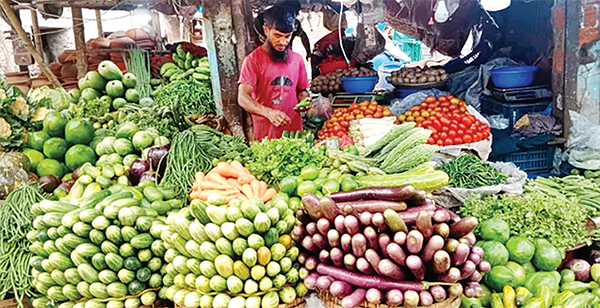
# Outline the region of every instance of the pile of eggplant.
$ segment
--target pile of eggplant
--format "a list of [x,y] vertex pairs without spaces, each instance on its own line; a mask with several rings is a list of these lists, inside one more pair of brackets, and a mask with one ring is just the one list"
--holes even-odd
[[480,247],[474,246],[476,239],[472,232],[477,225],[477,219],[473,217],[462,218],[447,209],[437,206],[424,191],[416,189],[410,185],[395,187],[366,188],[348,192],[338,192],[320,198],[312,194],[305,194],[302,198],[303,209],[298,210],[298,219],[303,223],[293,229],[291,236],[304,249],[299,259],[303,266],[300,272],[307,288],[329,293],[340,300],[344,308],[357,307],[365,302],[393,306],[429,306],[439,302],[460,298],[463,294],[468,297],[478,297],[483,295],[483,290],[479,284],[483,273],[490,270],[490,263],[482,259],[483,251]]

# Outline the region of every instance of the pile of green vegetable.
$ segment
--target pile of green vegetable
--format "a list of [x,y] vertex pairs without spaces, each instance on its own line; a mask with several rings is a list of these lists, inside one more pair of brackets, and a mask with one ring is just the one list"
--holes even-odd
[[162,237],[171,248],[165,253],[165,260],[169,263],[164,281],[166,287],[166,296],[177,304],[188,308],[205,307],[277,308],[280,303],[290,303],[305,295],[307,290],[302,283],[297,285],[299,278],[297,260],[300,250],[294,246],[289,233],[296,222],[294,210],[289,207],[286,195],[279,195],[266,204],[256,198],[244,202],[234,199],[226,205],[222,196],[216,194],[209,197],[210,203],[206,204],[198,199],[194,200],[189,208],[184,208],[177,213],[172,213],[167,220],[170,228],[162,233]]
[[495,217],[501,218],[508,223],[511,235],[527,237],[531,240],[541,238],[546,239],[560,249],[568,249],[582,244],[591,242],[590,232],[585,229],[585,222],[587,215],[587,211],[578,205],[576,199],[566,199],[550,197],[539,193],[532,193],[521,196],[506,195],[500,196],[482,196],[475,194],[470,195],[459,210],[461,216],[473,216],[482,221]]
[[178,110],[183,114],[191,114],[195,115],[212,114],[216,113],[214,100],[212,96],[212,89],[205,84],[189,79],[178,79],[160,87],[153,93],[154,101],[157,106],[168,106],[170,107],[177,103]]
[[140,48],[134,48],[129,51],[129,58],[125,61],[127,72],[131,73],[137,78],[137,82],[135,88],[139,94],[140,99],[146,98],[150,97],[152,90],[150,83],[151,76],[150,73],[150,59]]
[[571,175],[562,178],[552,177],[549,178],[539,177],[534,180],[529,182],[524,188],[525,193],[533,192],[537,192],[550,196],[548,197],[564,199],[576,198],[577,204],[585,210],[592,217],[600,216],[600,186],[591,179],[576,175]]
[[[7,150],[13,150],[20,149],[24,143],[25,126],[33,114],[33,110],[29,105],[25,97],[19,89],[14,87],[6,87],[0,84],[0,149]],[[1,83],[5,83],[3,79]]]
[[468,188],[475,188],[498,185],[504,183],[508,177],[506,175],[489,163],[483,161],[476,155],[469,154],[460,156],[442,166],[441,170],[447,173],[449,177],[449,181],[448,185],[451,187]]
[[137,187],[116,184],[105,190],[88,190],[94,174],[88,174],[86,166],[82,167],[79,177],[75,184],[83,186],[83,194],[76,193],[75,188],[61,201],[42,200],[31,207],[34,230],[28,233],[27,237],[31,243],[30,249],[36,256],[31,258],[32,274],[36,289],[42,296],[32,302],[34,308],[58,307],[93,308],[124,307],[134,308],[142,305],[151,305],[156,301],[158,288],[162,286],[162,273],[167,270],[163,258],[166,249],[161,238],[165,227],[164,220],[158,213],[165,213],[175,207],[181,207],[182,202],[178,200],[173,201],[174,191],[157,189],[153,182],[147,181]]
[[32,223],[31,206],[45,198],[40,186],[34,183],[28,182],[22,184],[9,194],[7,198],[0,208],[0,300],[4,300],[8,294],[12,294],[17,300],[19,307],[22,307],[22,301],[24,296],[32,296],[32,279],[29,268],[29,261],[32,256],[26,236],[28,232],[32,230]]

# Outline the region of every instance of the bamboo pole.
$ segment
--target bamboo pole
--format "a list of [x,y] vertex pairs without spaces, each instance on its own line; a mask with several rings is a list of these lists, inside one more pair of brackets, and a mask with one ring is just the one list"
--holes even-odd
[[98,34],[98,37],[104,37],[103,32],[102,21],[100,9],[95,9],[96,22]]
[[19,20],[15,13],[11,8],[8,0],[0,0],[0,5],[5,13],[11,24],[13,29],[15,30],[22,40],[29,52],[34,58],[42,71],[48,78],[51,81],[55,88],[62,88],[62,86],[55,75],[52,72],[44,61],[43,57],[37,51],[28,37]]
[[37,11],[32,8],[31,10],[30,8],[32,23],[32,29],[34,38],[35,46],[40,55],[43,57],[43,45],[41,36],[39,26],[37,15]]
[[86,74],[88,69],[88,65],[86,53],[86,46],[85,42],[83,22],[82,9],[79,7],[71,7],[73,22],[73,29],[76,49],[77,51],[77,60],[76,64],[78,73],[78,78],[82,78]]

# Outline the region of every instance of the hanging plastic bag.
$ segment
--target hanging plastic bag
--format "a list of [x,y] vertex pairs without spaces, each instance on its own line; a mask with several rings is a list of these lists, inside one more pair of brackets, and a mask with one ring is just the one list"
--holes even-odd
[[572,110],[569,112],[572,123],[572,133],[568,141],[567,146],[569,150],[569,163],[574,166],[581,169],[596,170],[600,170],[600,125],[595,125],[584,116]]

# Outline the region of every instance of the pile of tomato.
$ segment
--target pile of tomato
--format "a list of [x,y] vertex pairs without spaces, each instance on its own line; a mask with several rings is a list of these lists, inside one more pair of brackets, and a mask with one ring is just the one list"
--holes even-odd
[[412,107],[407,111],[397,117],[398,123],[409,122],[417,122],[417,127],[421,127],[434,131],[426,143],[430,144],[435,144],[439,146],[445,146],[465,144],[485,140],[491,136],[491,130],[489,125],[480,121],[473,115],[468,112],[466,103],[462,100],[451,95],[437,97],[428,95],[423,102],[418,105]]
[[380,118],[392,116],[392,114],[389,108],[379,105],[376,101],[370,102],[366,100],[358,104],[353,102],[348,108],[338,108],[334,109],[331,118],[324,123],[323,128],[318,133],[319,140],[323,140],[332,137],[336,137],[343,138],[344,136],[348,136],[350,121],[365,118]]

